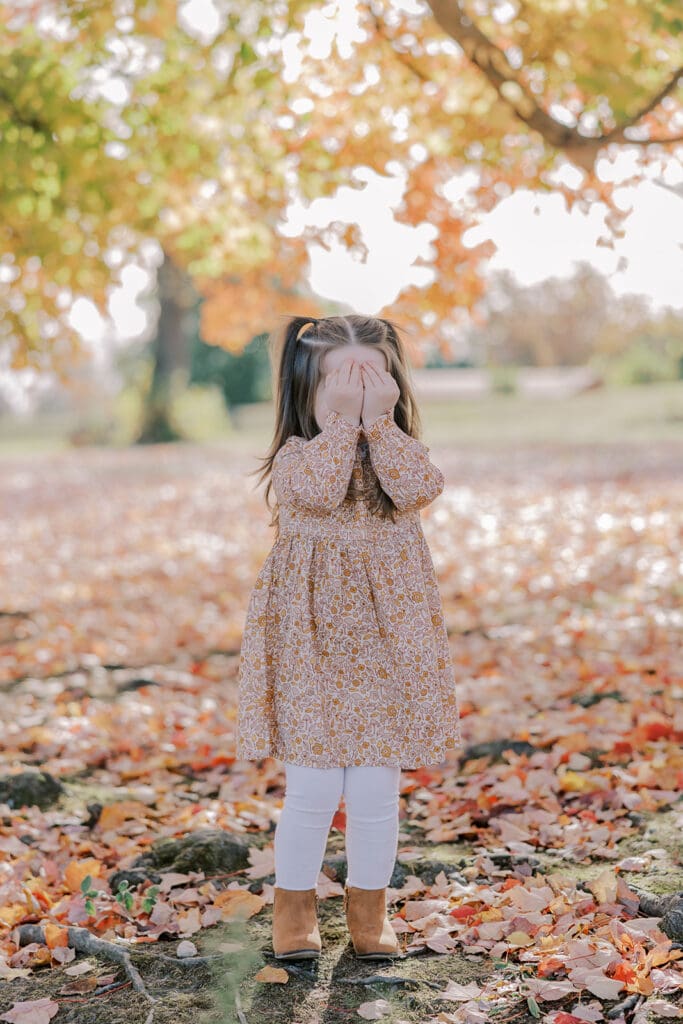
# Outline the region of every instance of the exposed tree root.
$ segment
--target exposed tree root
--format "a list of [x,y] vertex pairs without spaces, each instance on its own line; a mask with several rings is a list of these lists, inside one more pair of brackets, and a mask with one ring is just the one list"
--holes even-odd
[[235,1004],[236,1010],[240,1024],[248,1024],[247,1018],[244,1013],[240,997],[239,992],[235,991]]
[[[99,938],[93,935],[87,929],[75,927],[68,927],[68,944],[76,951],[90,955],[99,956],[117,963],[122,966],[134,989],[142,994],[149,1000],[155,1003],[159,1000],[148,992],[141,976],[131,961],[130,954],[124,949],[111,942]],[[46,944],[45,934],[41,926],[37,925],[25,924],[17,927],[19,947],[32,942]]]

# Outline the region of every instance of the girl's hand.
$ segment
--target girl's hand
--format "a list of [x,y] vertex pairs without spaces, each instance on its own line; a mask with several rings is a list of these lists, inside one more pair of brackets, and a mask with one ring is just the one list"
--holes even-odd
[[360,366],[350,356],[337,368],[325,377],[325,399],[328,409],[335,411],[355,425],[359,425],[363,398],[363,387]]
[[369,429],[376,418],[386,412],[392,411],[400,395],[400,389],[394,378],[388,371],[380,370],[371,363],[362,363],[363,395],[362,417],[364,428]]

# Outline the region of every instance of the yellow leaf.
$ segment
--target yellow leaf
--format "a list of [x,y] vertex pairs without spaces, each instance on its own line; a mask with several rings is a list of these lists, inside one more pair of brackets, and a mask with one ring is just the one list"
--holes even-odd
[[504,915],[501,909],[494,907],[481,912],[480,912],[479,916],[481,920],[486,922],[495,921],[499,921],[504,919]]
[[559,778],[559,787],[562,791],[569,792],[585,792],[594,790],[600,787],[600,783],[583,774],[571,771],[567,771]]
[[265,965],[255,976],[255,980],[270,983],[286,983],[289,979],[288,972],[282,968],[276,968],[270,965]]
[[16,978],[30,977],[32,972],[29,968],[10,968],[4,961],[0,960],[0,979],[9,980]]
[[532,945],[534,941],[533,938],[523,931],[513,931],[504,939],[510,946],[525,946]]
[[586,883],[587,888],[592,892],[595,897],[598,904],[614,903],[616,899],[618,881],[614,871],[613,867],[606,867],[598,876]]
[[265,904],[264,898],[241,888],[233,890],[225,890],[216,897],[213,905],[221,909],[223,920],[246,919],[259,912]]
[[0,907],[0,922],[11,927],[24,918],[27,913],[27,908],[25,904],[15,904],[2,907]]

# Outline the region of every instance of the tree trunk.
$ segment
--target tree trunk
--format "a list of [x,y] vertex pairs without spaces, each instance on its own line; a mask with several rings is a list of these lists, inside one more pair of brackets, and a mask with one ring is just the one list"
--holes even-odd
[[145,400],[142,428],[135,442],[139,444],[173,442],[183,438],[174,427],[170,417],[170,408],[172,373],[177,367],[187,367],[189,360],[189,339],[186,328],[186,311],[188,302],[197,301],[186,274],[174,264],[165,252],[164,258],[157,275],[157,289],[160,308],[156,334],[151,344],[154,366],[150,388]]

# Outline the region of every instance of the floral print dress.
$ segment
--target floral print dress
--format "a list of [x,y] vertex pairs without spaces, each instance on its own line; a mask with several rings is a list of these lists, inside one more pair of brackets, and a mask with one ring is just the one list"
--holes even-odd
[[[428,447],[399,428],[390,411],[379,416],[367,431],[331,410],[320,433],[308,440],[293,434],[277,452],[272,464],[272,484],[278,501],[279,533],[256,580],[247,608],[238,672],[237,757],[245,760],[271,756],[290,763],[309,766],[392,765],[408,769],[442,763],[446,755],[462,745],[456,687],[435,570],[418,513],[442,492],[445,478],[430,460]],[[379,485],[392,499],[397,509],[395,523],[370,510]]]

